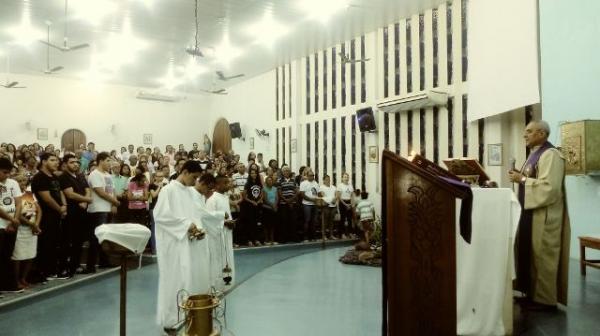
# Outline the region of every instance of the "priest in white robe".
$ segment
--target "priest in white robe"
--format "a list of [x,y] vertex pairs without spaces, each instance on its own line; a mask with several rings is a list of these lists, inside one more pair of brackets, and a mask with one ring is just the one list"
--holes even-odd
[[[223,220],[220,225],[221,229],[219,236],[209,235],[209,246],[211,261],[211,276],[212,286],[219,291],[224,292],[230,289],[234,285],[235,279],[235,271],[233,247],[233,227],[235,222],[231,220]],[[229,179],[225,176],[217,176],[215,183],[215,191],[206,202],[207,209],[220,212],[225,212],[228,218],[231,218],[229,197],[225,194],[229,187]],[[232,277],[228,284],[224,279],[225,277]]]
[[178,178],[162,189],[160,197],[154,210],[157,254],[159,273],[157,320],[166,330],[172,328],[178,321],[177,294],[182,288],[191,295],[198,294],[209,294],[211,286],[209,272],[209,253],[207,240],[197,234],[210,225],[217,225],[224,220],[224,213],[207,211],[204,206],[197,201],[196,191],[193,187],[196,181],[203,171],[198,161],[189,161],[184,164]]

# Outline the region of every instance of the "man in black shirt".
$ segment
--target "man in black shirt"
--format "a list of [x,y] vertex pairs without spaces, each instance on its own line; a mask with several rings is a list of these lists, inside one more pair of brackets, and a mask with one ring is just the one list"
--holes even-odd
[[39,236],[38,241],[37,263],[41,273],[49,280],[68,278],[67,265],[67,247],[61,241],[60,237],[65,236],[64,228],[61,222],[67,216],[67,209],[65,197],[61,190],[60,183],[54,172],[58,170],[59,164],[59,158],[53,153],[46,152],[41,154],[40,159],[40,170],[34,177],[31,185],[32,191],[37,199],[42,210],[42,216],[40,224],[40,228],[42,232]]
[[83,242],[87,240],[90,233],[86,228],[88,223],[87,208],[88,204],[92,202],[91,194],[91,190],[83,174],[79,174],[80,162],[73,154],[66,154],[63,158],[64,173],[59,177],[61,188],[67,200],[67,215],[64,221],[67,235],[66,236],[69,248],[69,274],[72,276],[80,266],[80,260]]

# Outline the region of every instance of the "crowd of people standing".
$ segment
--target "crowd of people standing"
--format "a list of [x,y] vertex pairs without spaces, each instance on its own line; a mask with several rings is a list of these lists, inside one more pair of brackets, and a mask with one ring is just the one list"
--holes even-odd
[[[51,144],[43,148],[37,144],[19,146],[0,144],[0,183],[2,203],[0,209],[0,291],[21,291],[30,286],[30,282],[42,282],[69,278],[79,273],[95,273],[97,267],[110,267],[94,235],[94,228],[105,223],[138,223],[149,227],[154,234],[147,251],[155,254],[153,212],[162,188],[177,177],[188,160],[198,161],[204,171],[195,188],[208,199],[216,192],[228,198],[232,216],[237,223],[233,231],[234,246],[259,246],[312,240],[323,237],[327,239],[352,238],[369,232],[375,217],[373,206],[366,193],[353,188],[348,174],[344,173],[338,186],[332,185],[330,176],[324,175],[320,182],[311,167],[302,167],[295,175],[287,164],[280,165],[273,159],[266,164],[261,153],[249,153],[244,163],[235,152],[210,152],[210,147],[199,148],[196,142],[188,152],[181,143],[176,151],[172,145],[166,146],[164,154],[158,147],[150,148],[129,146],[110,151],[98,152],[93,142],[73,152],[58,150]],[[81,258],[84,245],[88,245],[84,267]]]

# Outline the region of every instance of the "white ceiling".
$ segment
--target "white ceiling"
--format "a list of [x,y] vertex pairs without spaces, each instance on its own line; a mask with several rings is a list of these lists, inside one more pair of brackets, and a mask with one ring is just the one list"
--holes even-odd
[[[201,51],[209,53],[220,44],[227,31],[231,44],[240,48],[241,55],[225,66],[214,57],[196,58],[195,63],[210,70],[206,73],[184,81],[175,89],[189,91],[224,87],[265,72],[277,66],[324,48],[395,22],[399,19],[446,2],[445,0],[350,0],[350,7],[335,14],[325,24],[310,18],[298,5],[302,0],[198,0],[199,33],[198,40]],[[101,61],[110,37],[123,32],[124,21],[129,20],[132,35],[144,42],[146,47],[138,52],[127,51],[117,57],[133,56],[132,61],[111,72],[100,70],[110,83],[159,88],[172,63],[174,78],[182,79],[183,68],[191,59],[184,47],[194,45],[194,0],[69,0],[69,13],[67,17],[69,44],[91,43],[92,47],[66,53],[54,49],[50,51],[50,66],[64,66],[64,70],[48,76],[79,78],[90,69],[91,63]],[[52,21],[51,32],[51,42],[62,45],[65,0],[0,0],[0,55],[0,73],[7,70],[6,60],[10,59],[10,72],[16,73],[45,75],[40,71],[46,68],[46,47],[37,41],[28,47],[13,45],[14,38],[6,31],[11,27],[20,25],[24,12],[29,13],[31,25],[43,33],[45,40],[46,26],[45,21]],[[290,31],[269,48],[255,42],[256,37],[248,34],[249,26],[259,21],[267,12],[271,12],[274,19],[284,25]],[[84,19],[76,17],[76,5],[83,2],[88,7],[103,2],[112,3],[117,7],[95,25]],[[215,70],[223,70],[227,75],[245,73],[246,77],[225,83],[216,80]],[[92,8],[92,13],[99,13],[101,8]],[[322,4],[339,0],[321,0]]]

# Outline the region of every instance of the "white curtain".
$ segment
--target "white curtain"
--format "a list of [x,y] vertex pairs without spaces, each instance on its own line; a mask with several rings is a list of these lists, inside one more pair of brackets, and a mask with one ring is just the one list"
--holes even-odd
[[468,58],[469,62],[468,75],[468,120],[471,121],[495,115],[528,105],[539,103],[540,99],[539,87],[538,28],[537,0],[470,0],[468,4]]

